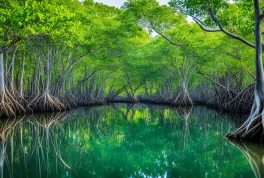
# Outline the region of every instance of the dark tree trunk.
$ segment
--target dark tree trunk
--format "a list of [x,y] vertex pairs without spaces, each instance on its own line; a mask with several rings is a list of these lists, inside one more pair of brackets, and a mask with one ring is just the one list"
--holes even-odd
[[263,109],[264,105],[264,78],[262,60],[262,26],[263,14],[260,14],[259,1],[260,0],[254,0],[255,20],[255,35],[256,57],[256,79],[255,96],[254,103],[252,107],[250,116],[248,118],[241,127],[236,130],[235,132],[227,134],[228,139],[240,139],[244,140],[253,141],[264,142],[263,137],[264,115]]

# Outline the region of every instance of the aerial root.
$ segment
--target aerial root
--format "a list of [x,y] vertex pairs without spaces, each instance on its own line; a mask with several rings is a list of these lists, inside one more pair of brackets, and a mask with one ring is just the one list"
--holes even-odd
[[34,99],[30,102],[30,106],[34,111],[47,112],[63,111],[67,109],[66,107],[57,97],[49,95],[50,94],[44,93],[43,95]]
[[251,113],[247,120],[244,122],[242,126],[232,133],[229,133],[226,135],[228,139],[233,140],[237,139],[255,141],[263,141],[263,136],[264,116],[264,111],[263,104],[260,99],[259,95],[256,92],[254,103],[252,107]]
[[130,97],[129,100],[133,103],[140,103],[139,99],[137,97],[133,96],[134,97]]
[[73,96],[72,95],[68,95],[64,97],[60,100],[63,101],[64,105],[67,110],[73,108],[77,106],[76,102]]
[[10,118],[16,117],[17,114],[25,113],[27,111],[24,109],[24,105],[20,103],[20,101],[15,99],[8,91],[5,91],[0,102],[0,115],[1,117]]
[[176,98],[171,102],[174,104],[175,104],[183,106],[189,106],[193,105],[193,102],[187,90],[183,89],[178,93],[178,94]]

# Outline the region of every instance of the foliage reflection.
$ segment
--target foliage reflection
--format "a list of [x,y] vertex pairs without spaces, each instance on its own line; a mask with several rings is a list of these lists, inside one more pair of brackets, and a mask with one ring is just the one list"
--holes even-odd
[[198,177],[250,177],[254,176],[249,164],[241,152],[229,143],[224,137],[225,133],[236,126],[227,116],[220,115],[214,111],[202,107],[186,108],[171,108],[160,106],[130,105],[128,104],[78,109],[67,113],[29,115],[17,120],[1,121],[0,134],[1,134],[0,167],[2,177],[180,177],[190,177],[194,174]]

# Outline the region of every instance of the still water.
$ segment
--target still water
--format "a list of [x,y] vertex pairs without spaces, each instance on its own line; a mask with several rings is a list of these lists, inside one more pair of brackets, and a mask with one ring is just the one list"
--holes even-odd
[[260,146],[244,144],[236,144],[228,142],[223,136],[239,124],[234,122],[237,118],[217,113],[212,110],[202,107],[187,108],[183,109],[158,106],[134,105],[110,105],[98,107],[76,109],[67,113],[53,114],[43,114],[27,116],[15,121],[1,121],[0,128],[1,139],[0,148],[0,166],[1,176],[5,178],[57,178],[78,177],[78,178],[101,177],[179,177],[188,178],[209,177],[213,178],[224,177],[240,178],[261,177],[263,173],[263,162],[264,148]]

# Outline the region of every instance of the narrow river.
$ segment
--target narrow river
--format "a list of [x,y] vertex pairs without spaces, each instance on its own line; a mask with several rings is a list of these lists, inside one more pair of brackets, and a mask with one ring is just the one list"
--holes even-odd
[[184,108],[171,108],[163,106],[130,105],[119,104],[96,107],[76,109],[66,113],[48,114],[41,114],[29,116],[25,116],[19,120],[0,121],[1,142],[0,147],[0,166],[1,176],[5,178],[59,178],[74,177],[78,178],[99,177],[177,177],[190,178],[207,177],[214,178],[223,177],[246,178],[263,176],[263,159],[264,151],[263,147],[250,144],[237,144],[231,143],[225,138],[225,134],[239,125],[235,120],[242,120],[244,117],[224,115],[204,107]]

